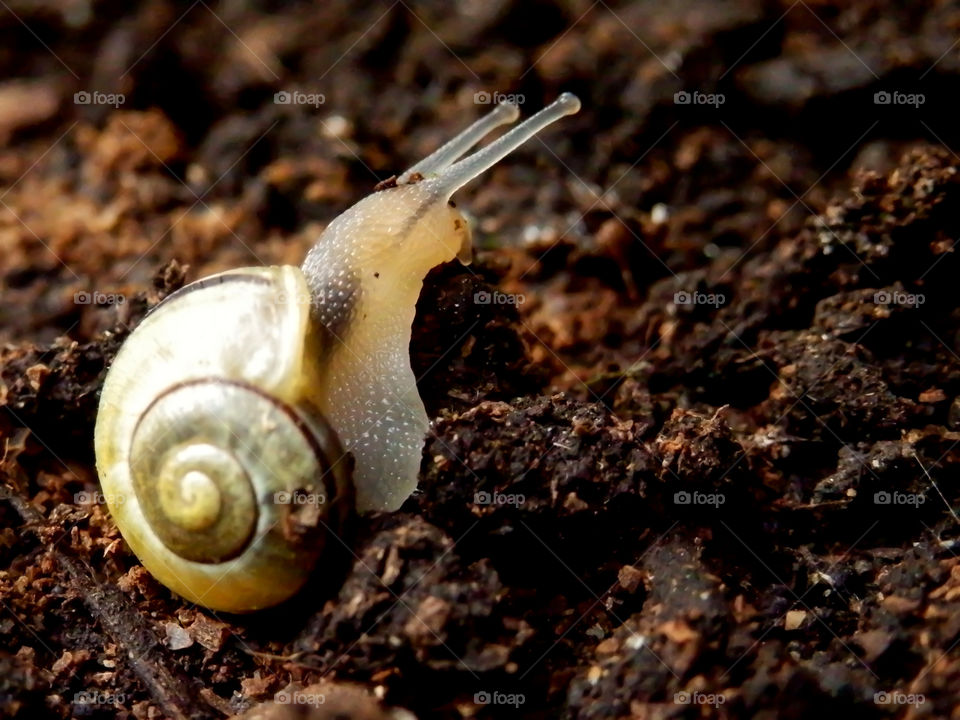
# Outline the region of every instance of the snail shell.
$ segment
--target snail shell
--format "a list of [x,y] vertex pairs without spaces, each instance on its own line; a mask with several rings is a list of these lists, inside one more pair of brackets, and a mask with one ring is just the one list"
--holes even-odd
[[[309,329],[310,297],[302,273],[292,266],[236,270],[207,278],[175,292],[149,314],[137,330],[138,341],[125,343],[115,360],[103,392],[95,434],[96,455],[105,499],[131,549],[158,580],[191,601],[216,609],[239,612],[275,605],[297,591],[309,576],[329,531],[339,532],[352,505],[351,462],[332,429],[310,398],[318,338]],[[307,498],[307,507],[290,502]]]

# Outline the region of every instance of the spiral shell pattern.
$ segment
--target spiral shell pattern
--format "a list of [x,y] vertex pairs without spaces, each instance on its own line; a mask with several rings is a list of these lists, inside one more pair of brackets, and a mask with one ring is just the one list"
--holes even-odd
[[277,604],[297,592],[308,580],[331,533],[340,532],[353,506],[350,457],[309,393],[316,375],[313,364],[318,349],[308,321],[309,297],[302,274],[295,267],[246,269],[204,279],[173,294],[146,317],[122,347],[105,381],[95,436],[99,476],[111,511],[126,542],[154,577],[185,598],[214,609],[245,612]]

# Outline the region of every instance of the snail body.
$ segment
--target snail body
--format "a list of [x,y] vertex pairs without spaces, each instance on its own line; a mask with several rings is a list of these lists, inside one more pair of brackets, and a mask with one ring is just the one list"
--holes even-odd
[[[94,434],[98,473],[111,512],[130,547],[156,579],[187,599],[214,609],[245,612],[277,604],[296,592],[307,580],[330,532],[338,532],[351,511],[396,510],[415,489],[428,421],[410,363],[409,346],[415,307],[425,275],[435,266],[456,258],[469,261],[471,237],[467,222],[449,199],[453,193],[550,123],[579,109],[579,101],[568,93],[474,155],[455,161],[493,128],[517,119],[517,106],[503,104],[398,178],[396,185],[371,194],[332,221],[299,268],[287,266],[238,269],[201,279],[175,292],[153,309],[124,343],[106,377]],[[307,497],[308,508],[290,501]]]

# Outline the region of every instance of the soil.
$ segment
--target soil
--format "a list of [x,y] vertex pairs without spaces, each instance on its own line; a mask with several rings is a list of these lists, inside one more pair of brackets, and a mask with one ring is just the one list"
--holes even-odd
[[[0,716],[24,718],[598,718],[960,718],[960,483],[960,317],[956,304],[960,218],[960,134],[951,103],[960,88],[960,6],[950,2],[587,2],[204,3],[11,2],[0,7],[0,557]],[[579,94],[584,106],[456,196],[474,222],[475,263],[440,267],[426,277],[410,353],[432,424],[417,491],[398,513],[365,515],[333,550],[305,591],[280,608],[242,617],[216,613],[181,600],[151,578],[127,548],[98,493],[91,437],[105,368],[144,312],[187,281],[244,264],[298,264],[328,221],[487,111],[484,93],[514,94],[527,115],[566,90]],[[313,105],[277,104],[281,91],[324,96]]]

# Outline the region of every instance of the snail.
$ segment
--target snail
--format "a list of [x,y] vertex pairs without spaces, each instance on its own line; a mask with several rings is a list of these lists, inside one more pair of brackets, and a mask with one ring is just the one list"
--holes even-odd
[[412,323],[423,280],[430,268],[458,257],[469,263],[472,239],[467,222],[449,198],[458,190],[552,122],[579,110],[579,99],[568,93],[475,154],[459,159],[494,128],[515,121],[520,113],[515,104],[500,104],[441,148],[334,219],[309,251],[301,268],[289,266],[236,269],[200,279],[174,292],[153,308],[123,344],[106,375],[97,416],[94,441],[98,473],[110,512],[129,547],[157,580],[188,600],[215,610],[246,612],[278,604],[302,588],[322,552],[327,533],[338,531],[353,511],[396,510],[415,489],[428,422],[408,356]]

